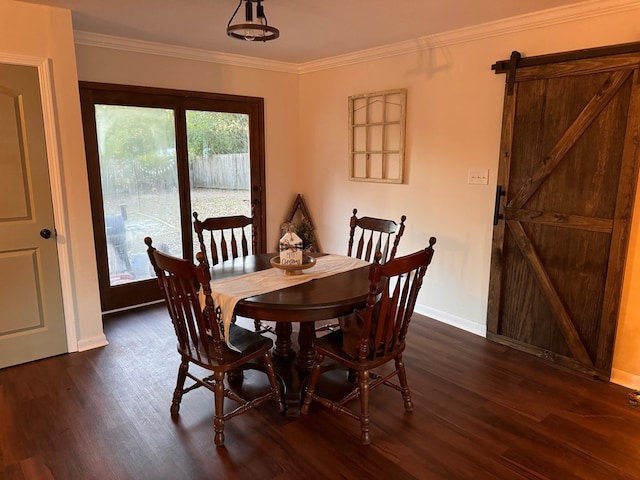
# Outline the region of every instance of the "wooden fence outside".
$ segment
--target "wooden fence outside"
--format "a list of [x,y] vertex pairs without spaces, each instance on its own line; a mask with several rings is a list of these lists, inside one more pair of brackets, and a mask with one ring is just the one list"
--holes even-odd
[[250,190],[250,163],[248,154],[228,154],[226,155],[213,155],[202,157],[196,157],[190,164],[192,188],[206,188],[240,190]]

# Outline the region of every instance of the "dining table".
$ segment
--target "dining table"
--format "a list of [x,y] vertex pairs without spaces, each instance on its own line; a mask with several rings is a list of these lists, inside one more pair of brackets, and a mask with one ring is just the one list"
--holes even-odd
[[[313,345],[316,335],[315,322],[330,319],[337,319],[365,306],[369,287],[369,262],[359,261],[360,263],[350,264],[349,270],[312,279],[313,268],[300,271],[299,275],[307,275],[311,279],[302,278],[296,279],[294,285],[282,288],[251,296],[238,300],[233,311],[233,315],[257,320],[275,322],[275,341],[272,354],[277,373],[284,383],[285,390],[284,397],[287,416],[295,416],[299,414],[304,382],[312,367],[315,355]],[[278,253],[264,253],[231,259],[221,262],[211,268],[212,289],[223,280],[237,279],[243,277],[250,283],[252,277],[249,274],[273,268],[271,260]],[[292,339],[293,324],[299,324],[297,339]],[[354,262],[350,257],[344,257],[344,262]],[[324,254],[314,254],[316,260]],[[277,274],[286,275],[283,270]]]

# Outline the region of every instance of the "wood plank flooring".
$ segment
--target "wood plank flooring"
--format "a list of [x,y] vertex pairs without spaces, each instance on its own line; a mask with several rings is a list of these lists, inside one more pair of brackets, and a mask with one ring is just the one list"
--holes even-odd
[[537,358],[415,314],[405,357],[415,412],[404,414],[400,393],[382,386],[371,393],[372,446],[360,446],[358,422],[315,406],[309,415],[293,418],[282,416],[271,402],[225,423],[226,447],[219,450],[213,443],[213,402],[211,393],[201,389],[184,396],[179,421],[172,422],[169,410],[179,362],[173,331],[163,305],[105,317],[105,330],[110,344],[103,348],[56,357],[0,370],[0,478],[4,480],[245,479],[514,479],[640,479],[640,408],[628,404],[628,389],[568,372]]

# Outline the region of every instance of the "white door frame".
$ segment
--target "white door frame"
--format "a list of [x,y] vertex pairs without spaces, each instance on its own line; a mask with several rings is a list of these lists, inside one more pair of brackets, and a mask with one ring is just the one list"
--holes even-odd
[[77,318],[73,306],[75,302],[75,292],[72,285],[70,246],[68,240],[68,229],[64,193],[62,187],[61,162],[57,133],[57,125],[53,101],[53,94],[51,72],[51,61],[47,58],[26,56],[10,54],[0,52],[0,63],[37,67],[39,80],[46,146],[48,169],[49,167],[50,184],[56,234],[56,243],[62,293],[63,308],[68,352],[78,351],[78,342],[76,330]]

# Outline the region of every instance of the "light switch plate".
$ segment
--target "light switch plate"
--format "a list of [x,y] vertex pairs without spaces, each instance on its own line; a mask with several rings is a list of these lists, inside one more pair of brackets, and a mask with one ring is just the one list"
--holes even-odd
[[468,184],[483,185],[488,185],[488,181],[489,169],[469,169],[468,174]]

